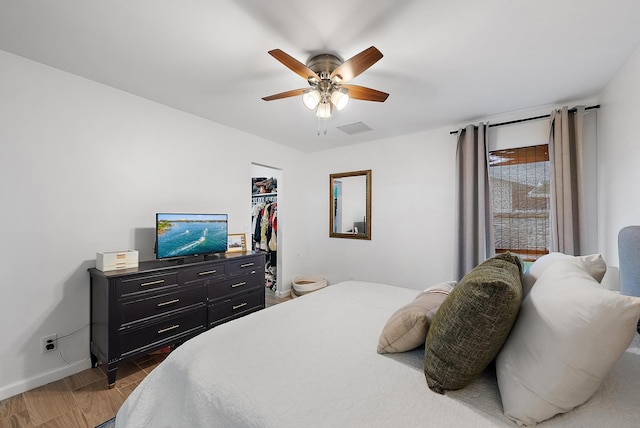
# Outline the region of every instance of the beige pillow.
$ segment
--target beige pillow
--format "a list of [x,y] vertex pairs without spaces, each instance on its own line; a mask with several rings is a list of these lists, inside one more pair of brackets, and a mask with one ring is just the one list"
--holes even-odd
[[496,359],[496,373],[505,415],[520,425],[533,425],[561,413],[565,413],[587,401],[599,387],[613,365],[630,344],[635,334],[637,321],[640,316],[640,298],[621,295],[600,287],[595,279],[585,271],[577,259],[557,260],[544,271],[523,302],[516,322],[505,344]]
[[378,353],[395,353],[408,351],[424,344],[431,320],[441,304],[446,298],[456,282],[449,282],[436,285],[427,289],[421,293],[410,303],[401,308],[392,315],[385,325],[379,339],[377,350]]
[[579,266],[591,276],[599,283],[602,281],[607,268],[605,261],[600,254],[595,254],[583,256],[573,256],[557,252],[553,252],[543,256],[536,260],[523,276],[522,284],[523,288],[523,298],[527,295],[537,280],[542,274],[547,269],[554,263],[559,260],[576,260]]

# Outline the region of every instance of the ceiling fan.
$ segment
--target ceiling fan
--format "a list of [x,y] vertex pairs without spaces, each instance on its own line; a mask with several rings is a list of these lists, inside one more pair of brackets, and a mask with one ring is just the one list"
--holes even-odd
[[363,72],[383,57],[382,53],[375,47],[371,46],[344,62],[335,55],[327,54],[316,55],[308,60],[306,65],[297,60],[279,49],[275,49],[268,52],[272,56],[294,72],[308,81],[310,88],[296,89],[261,98],[265,101],[269,101],[301,95],[304,104],[309,110],[314,110],[319,118],[329,118],[334,107],[338,110],[343,110],[351,99],[355,99],[369,101],[384,102],[390,94],[373,89],[346,83]]

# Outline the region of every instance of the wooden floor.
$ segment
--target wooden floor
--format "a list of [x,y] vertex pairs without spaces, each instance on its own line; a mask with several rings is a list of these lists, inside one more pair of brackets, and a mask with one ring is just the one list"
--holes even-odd
[[[0,428],[11,427],[92,428],[113,417],[133,389],[166,357],[165,353],[145,356],[119,366],[115,387],[111,389],[107,389],[107,381],[103,364],[97,368],[91,368],[63,379],[9,398],[0,402]],[[273,291],[266,289],[266,306],[268,307],[290,299],[290,297],[278,298]]]
[[272,306],[274,305],[291,299],[290,295],[288,294],[287,293],[286,297],[279,298],[281,297],[276,297],[275,292],[267,288],[266,290],[265,288],[265,303],[266,307]]

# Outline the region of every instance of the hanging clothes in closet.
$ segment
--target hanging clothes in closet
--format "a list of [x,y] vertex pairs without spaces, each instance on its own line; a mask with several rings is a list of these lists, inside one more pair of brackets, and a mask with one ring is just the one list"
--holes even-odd
[[273,178],[266,179],[265,177],[252,178],[252,249],[267,252],[265,271],[265,286],[275,291],[277,282],[277,181]]

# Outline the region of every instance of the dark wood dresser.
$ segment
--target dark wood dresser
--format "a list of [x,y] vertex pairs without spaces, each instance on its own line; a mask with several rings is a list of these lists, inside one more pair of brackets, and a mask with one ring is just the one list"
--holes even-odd
[[93,268],[89,269],[91,285],[91,330],[90,347],[92,366],[96,367],[99,362],[107,364],[108,387],[114,386],[118,365],[123,362],[168,346],[175,346],[212,327],[261,309],[265,307],[264,273],[265,253],[228,253],[217,258],[208,259],[198,258],[194,261],[178,264],[174,261],[159,260],[139,263],[137,268],[103,272]]

